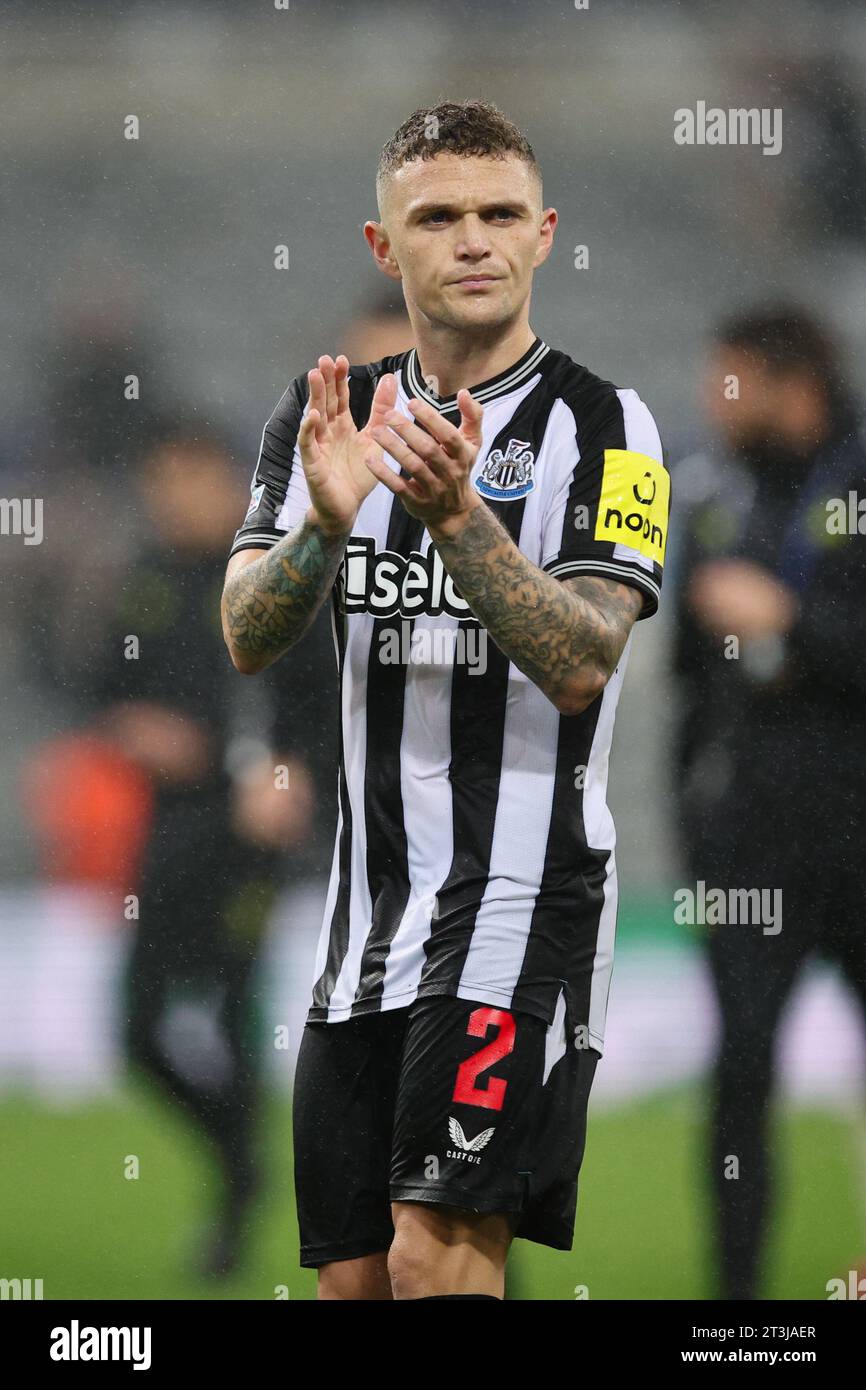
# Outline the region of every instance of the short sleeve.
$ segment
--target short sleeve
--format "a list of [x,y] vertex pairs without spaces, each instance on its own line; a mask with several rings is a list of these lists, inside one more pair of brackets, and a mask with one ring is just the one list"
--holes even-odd
[[573,404],[576,463],[557,488],[544,517],[542,540],[542,569],[561,579],[588,573],[626,583],[641,590],[645,599],[639,618],[649,617],[658,609],[670,511],[670,477],[664,464],[660,439],[652,414],[634,390],[610,387],[588,416]]
[[249,548],[269,549],[288,531],[294,528],[303,518],[311,503],[297,445],[298,434],[307,406],[307,384],[305,375],[294,379],[284,393],[263,430],[258,459],[252,475],[250,505],[231,547],[230,554]]

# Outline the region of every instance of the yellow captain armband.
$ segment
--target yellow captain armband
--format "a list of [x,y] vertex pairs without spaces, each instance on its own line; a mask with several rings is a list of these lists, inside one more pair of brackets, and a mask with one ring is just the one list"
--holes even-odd
[[670,477],[664,466],[652,457],[631,450],[607,449],[604,454],[604,470],[594,539],[624,544],[662,566],[664,561],[670,498]]

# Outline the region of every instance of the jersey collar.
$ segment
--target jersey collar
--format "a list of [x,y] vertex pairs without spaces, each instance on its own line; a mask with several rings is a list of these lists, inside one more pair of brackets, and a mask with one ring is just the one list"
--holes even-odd
[[[551,349],[537,336],[529,349],[516,363],[497,375],[471,388],[472,397],[483,405],[509,393],[535,373],[539,365]],[[416,351],[413,347],[408,353],[401,368],[401,383],[408,398],[416,397],[434,406],[442,413],[457,410],[456,395],[440,397],[426,385],[422,377]]]

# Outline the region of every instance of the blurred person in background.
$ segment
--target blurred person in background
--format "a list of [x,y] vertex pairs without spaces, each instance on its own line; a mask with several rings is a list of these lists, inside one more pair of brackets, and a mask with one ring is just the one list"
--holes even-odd
[[[858,521],[850,499],[866,478],[866,452],[854,402],[848,393],[835,342],[808,314],[785,304],[740,313],[719,326],[704,379],[705,410],[722,450],[686,460],[674,474],[684,535],[675,659],[681,703],[676,781],[684,847],[690,872],[709,887],[781,889],[782,929],[764,933],[760,925],[708,925],[708,950],[722,1020],[713,1094],[711,1152],[722,1298],[756,1299],[772,1195],[768,1123],[779,1020],[802,965],[816,951],[836,961],[866,1009],[866,934],[863,930],[866,733],[863,710],[866,693],[866,514]],[[738,1178],[732,1178],[731,1157],[738,1159]]]
[[160,344],[114,282],[106,299],[98,299],[94,284],[79,287],[78,297],[62,307],[60,331],[33,364],[46,385],[38,430],[22,443],[22,473],[28,478],[24,491],[45,499],[46,544],[34,547],[26,556],[26,580],[16,590],[17,621],[24,658],[32,661],[32,632],[43,634],[33,676],[56,699],[60,694],[59,716],[74,710],[75,697],[86,689],[86,673],[117,581],[127,565],[130,549],[141,540],[141,524],[134,481],[135,465],[169,411],[171,394],[159,365]]
[[198,1252],[201,1273],[228,1273],[239,1261],[249,1205],[260,1183],[257,1142],[262,1044],[256,1036],[257,961],[274,894],[285,871],[285,853],[308,839],[313,813],[313,784],[300,752],[283,742],[277,752],[248,730],[269,727],[260,708],[254,716],[241,695],[249,690],[226,662],[217,618],[226,540],[233,533],[241,481],[221,439],[200,427],[171,427],[144,453],[136,479],[151,532],[117,590],[89,693],[102,711],[96,728],[147,774],[153,789],[152,817],[139,883],[127,889],[139,898],[124,1010],[128,1056],[181,1107],[213,1145],[223,1182],[215,1231]]
[[405,353],[414,346],[414,334],[400,290],[378,289],[370,293],[339,336],[338,349],[351,361],[363,362],[380,360],[385,357]]

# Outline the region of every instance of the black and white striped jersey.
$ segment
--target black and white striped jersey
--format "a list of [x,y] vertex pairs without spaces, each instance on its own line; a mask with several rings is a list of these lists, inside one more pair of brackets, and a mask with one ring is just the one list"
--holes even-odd
[[[331,599],[342,703],[338,834],[316,961],[310,1020],[336,1022],[361,1014],[406,1006],[418,997],[447,994],[535,1014],[551,1023],[564,987],[593,1047],[601,1050],[613,951],[617,899],[613,825],[605,797],[614,716],[632,639],[604,692],[579,716],[563,717],[535,685],[503,655],[470,612],[424,529],[381,484],[363,502]],[[474,485],[528,559],[557,578],[592,574],[623,582],[643,592],[642,618],[656,612],[662,575],[669,505],[669,481],[653,416],[633,389],[618,389],[538,339],[515,365],[472,390],[484,408],[483,441],[472,475]],[[264,428],[248,512],[231,549],[270,547],[302,520],[310,502],[296,441],[307,400],[306,377],[293,380]],[[424,384],[414,350],[350,370],[350,408],[359,427],[366,423],[376,383],[386,371],[398,375],[398,410],[409,416],[407,400],[419,396],[458,424],[455,398],[439,398]]]

